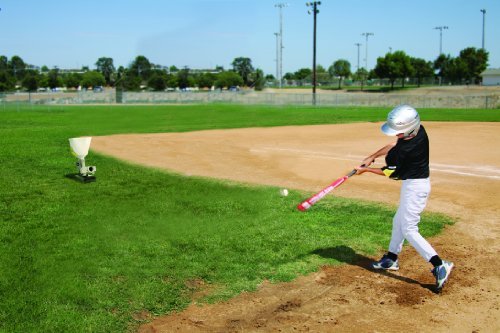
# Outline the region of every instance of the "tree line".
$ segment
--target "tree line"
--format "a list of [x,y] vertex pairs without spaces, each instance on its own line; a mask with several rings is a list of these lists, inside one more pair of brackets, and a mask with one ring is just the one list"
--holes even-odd
[[235,58],[231,65],[233,69],[225,70],[222,66],[218,66],[213,70],[191,70],[187,67],[180,69],[174,66],[166,67],[151,63],[146,57],[141,55],[135,58],[128,67],[119,66],[115,68],[112,57],[100,57],[95,64],[96,68],[92,71],[87,67],[77,70],[62,70],[56,67],[51,69],[44,65],[39,69],[32,65],[26,64],[20,56],[12,56],[10,60],[5,56],[0,56],[0,92],[22,89],[29,91],[35,91],[41,88],[54,89],[60,87],[71,89],[81,88],[85,89],[103,86],[115,87],[130,91],[137,91],[145,89],[156,91],[163,91],[169,88],[178,89],[184,89],[189,87],[208,88],[216,87],[220,89],[245,86],[252,87],[258,90],[263,88],[265,81],[263,70],[254,68],[250,58],[242,57]]
[[[483,49],[477,49],[473,47],[469,47],[460,51],[457,57],[442,54],[434,61],[427,61],[423,59],[409,56],[403,51],[388,52],[385,56],[377,58],[377,62],[375,68],[369,72],[364,68],[360,68],[353,74],[349,61],[342,59],[337,60],[327,69],[320,65],[317,66],[316,71],[317,82],[326,84],[334,79],[338,79],[339,89],[343,80],[349,78],[355,81],[362,82],[376,78],[389,80],[392,89],[396,81],[400,80],[403,87],[407,79],[415,79],[419,87],[423,80],[429,78],[438,81],[439,83],[446,82],[453,84],[477,84],[481,82],[481,74],[487,67],[489,53]],[[311,82],[312,74],[312,70],[308,68],[303,68],[293,73],[285,73],[284,79],[290,81],[307,82]]]
[[[255,69],[250,58],[244,57],[235,58],[231,64],[232,69],[226,71],[221,65],[212,70],[192,70],[187,67],[180,69],[174,66],[167,67],[153,64],[145,56],[139,55],[127,67],[119,66],[116,70],[112,58],[102,57],[96,61],[94,70],[85,67],[77,71],[65,71],[56,67],[51,69],[46,66],[39,68],[25,63],[20,56],[12,56],[10,60],[5,56],[0,56],[0,92],[21,89],[34,92],[40,88],[50,88],[64,87],[71,89],[105,86],[117,87],[124,90],[135,91],[146,89],[157,91],[164,91],[168,89],[185,89],[189,87],[208,88],[214,87],[220,89],[245,86],[261,90],[267,82],[277,80],[273,75],[265,75],[261,69]],[[359,68],[352,74],[350,62],[344,59],[335,60],[327,69],[320,65],[316,67],[317,83],[327,83],[337,79],[339,89],[346,78],[363,83],[373,78],[388,79],[392,89],[396,81],[400,80],[403,87],[407,78],[415,79],[419,87],[424,77],[454,84],[475,83],[481,82],[481,74],[487,67],[489,54],[485,50],[470,47],[462,50],[457,57],[441,54],[434,62],[409,56],[403,51],[390,52],[378,58],[375,68],[369,72],[364,68]],[[311,68],[302,68],[293,73],[286,73],[282,79],[289,81],[311,82],[312,72]]]

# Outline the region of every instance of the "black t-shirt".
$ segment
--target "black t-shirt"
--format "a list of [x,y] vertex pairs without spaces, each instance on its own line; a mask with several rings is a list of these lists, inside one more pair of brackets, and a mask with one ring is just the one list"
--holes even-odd
[[412,179],[420,179],[429,177],[429,142],[427,134],[423,126],[421,126],[416,136],[410,140],[399,139],[394,147],[390,150],[386,156],[386,167],[382,168],[385,174],[389,176],[390,178],[399,180]]

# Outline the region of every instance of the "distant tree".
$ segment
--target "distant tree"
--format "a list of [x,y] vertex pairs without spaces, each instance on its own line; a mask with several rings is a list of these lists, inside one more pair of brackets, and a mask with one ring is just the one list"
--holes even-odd
[[364,68],[360,68],[354,73],[353,78],[356,82],[357,81],[361,82],[361,90],[363,90],[364,84],[367,79],[368,75],[368,71]]
[[256,69],[254,73],[252,73],[252,76],[253,86],[256,91],[262,91],[264,87],[266,81],[264,77],[264,72],[260,69]]
[[175,66],[173,65],[169,67],[169,72],[171,73],[175,73],[179,71],[179,69]]
[[61,77],[59,73],[59,70],[56,66],[55,68],[50,70],[47,75],[47,84],[50,89],[52,89],[63,86],[63,82]]
[[184,89],[189,87],[193,87],[195,86],[195,82],[194,78],[190,74],[190,69],[186,67],[181,70],[177,72],[177,81],[179,88]]
[[81,83],[82,87],[86,88],[92,87],[103,86],[106,82],[104,77],[101,72],[95,71],[90,71],[83,74]]
[[38,72],[33,70],[27,70],[25,74],[22,82],[22,86],[31,92],[34,91],[38,90],[40,78]]
[[299,81],[302,82],[307,80],[311,80],[312,72],[313,71],[309,68],[302,68],[300,69],[294,73],[294,79]]
[[8,69],[8,64],[9,62],[7,57],[2,55],[1,57],[0,55],[0,72],[7,71]]
[[266,74],[268,75],[265,75],[265,80],[268,81],[273,81],[277,79],[273,76],[275,75],[270,74]]
[[216,80],[216,75],[211,73],[203,73],[199,75],[198,75],[195,80],[198,87],[203,88],[211,88],[214,84]]
[[322,73],[327,73],[327,70],[322,65],[318,64],[316,67],[316,72],[317,74]]
[[402,75],[399,66],[393,61],[391,56],[388,53],[385,57],[381,57],[377,58],[377,63],[374,69],[376,75],[380,78],[388,78],[391,84],[391,89],[393,89],[395,80]]
[[111,85],[111,81],[112,77],[116,70],[113,63],[113,59],[112,58],[104,57],[100,57],[95,64],[98,72],[99,72],[103,75],[105,79],[106,85]]
[[234,59],[231,65],[233,66],[233,70],[240,75],[240,76],[243,80],[244,85],[249,86],[250,84],[250,74],[255,71],[253,65],[252,67],[252,62],[250,58],[243,57],[239,57]]
[[11,72],[12,77],[17,81],[23,80],[26,67],[26,65],[22,58],[18,56],[12,56],[8,64],[9,69]]
[[316,81],[320,84],[326,85],[327,84],[330,82],[330,76],[327,70],[322,65],[318,64],[316,67]]
[[166,80],[167,87],[171,88],[175,88],[179,86],[177,76],[173,74],[168,74],[167,77],[167,82]]
[[151,75],[148,82],[148,87],[154,90],[155,91],[164,91],[167,87],[167,79],[166,75],[163,71],[155,70]]
[[453,58],[449,55],[440,54],[436,59],[433,64],[433,68],[437,71],[437,75],[440,79],[440,84],[443,80],[443,79],[448,77],[450,72],[451,72],[451,65]]
[[82,79],[82,75],[79,73],[68,73],[64,78],[65,86],[68,88],[77,88],[80,86]]
[[152,64],[149,61],[145,56],[137,56],[134,61],[133,61],[129,67],[129,75],[136,76],[140,77],[142,80],[147,81],[148,80],[151,73]]
[[414,75],[417,80],[417,86],[420,87],[422,79],[425,78],[433,77],[434,75],[433,66],[432,62],[419,58],[411,58],[411,62],[412,66],[415,70]]
[[238,73],[231,71],[224,71],[226,72],[222,72],[217,75],[217,79],[214,84],[216,88],[218,88],[222,89],[226,87],[227,88],[234,86],[241,86],[245,83],[241,77]]
[[469,47],[460,51],[459,57],[464,63],[466,67],[466,73],[465,78],[470,82],[479,83],[482,79],[480,74],[487,68],[488,64],[489,53],[483,49],[477,49],[473,47]]
[[129,91],[139,91],[141,90],[141,86],[142,80],[139,76],[135,75],[130,75],[127,71],[127,73],[123,78],[121,82],[121,86],[124,90]]
[[292,73],[288,72],[282,77],[286,80],[293,80],[295,79],[295,75]]
[[15,87],[15,81],[13,77],[7,72],[9,71],[0,71],[0,92],[9,91],[14,89]]
[[39,77],[39,81],[38,83],[39,87],[45,88],[49,87],[49,80],[48,73],[41,73]]
[[468,71],[467,64],[462,58],[458,57],[459,58],[452,58],[448,65],[447,71],[446,73],[446,77],[451,83],[456,84],[462,84],[464,80],[465,80],[469,77],[468,75]]
[[119,66],[115,74],[114,85],[120,85],[120,83],[125,76],[127,69],[122,66]]
[[399,65],[400,69],[401,77],[400,75],[402,86],[403,87],[404,87],[406,79],[412,77],[414,74],[414,69],[411,63],[411,57],[407,55],[404,51],[396,51],[392,53],[391,53],[395,63]]
[[375,74],[380,78],[386,78],[390,80],[391,84],[391,89],[395,88],[394,87],[394,83],[396,79],[401,78],[403,87],[406,78],[412,76],[414,70],[411,64],[410,57],[403,51],[396,51],[391,53],[387,53],[384,58],[380,57],[377,60],[377,64],[374,70]]
[[339,84],[338,88],[341,89],[341,85],[342,79],[349,77],[351,74],[351,67],[350,62],[344,59],[340,59],[336,61],[329,67],[328,71],[331,77],[339,77]]
[[45,65],[44,64],[41,68],[41,72],[43,73],[47,73],[49,72],[49,68]]
[[7,57],[2,55],[1,57],[0,55],[0,92],[8,91],[13,89],[15,85],[14,78],[10,75],[9,70],[9,66],[8,68],[9,61]]

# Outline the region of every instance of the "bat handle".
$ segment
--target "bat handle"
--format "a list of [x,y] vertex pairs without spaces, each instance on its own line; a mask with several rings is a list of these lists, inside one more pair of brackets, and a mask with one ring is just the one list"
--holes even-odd
[[[357,169],[353,169],[353,170],[345,176],[350,177],[356,174],[357,173]],[[363,164],[359,166],[364,167],[367,165]]]
[[348,178],[354,175],[355,173],[356,175],[357,170],[355,169],[354,168],[351,172],[346,175]]

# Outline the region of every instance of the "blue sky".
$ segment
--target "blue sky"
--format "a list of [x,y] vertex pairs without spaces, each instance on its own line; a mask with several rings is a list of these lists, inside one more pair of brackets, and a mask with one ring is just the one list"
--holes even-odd
[[[66,68],[94,67],[98,57],[113,57],[115,66],[128,66],[137,55],[144,55],[152,62],[159,65],[195,68],[212,68],[219,65],[229,69],[234,58],[242,56],[251,58],[254,67],[263,69],[266,74],[276,74],[276,38],[274,33],[279,31],[279,11],[274,4],[281,3],[289,4],[283,10],[283,73],[296,71],[301,68],[312,66],[312,39],[313,17],[307,13],[306,1],[284,0],[93,0],[80,1],[64,0],[0,0],[0,55],[19,55],[27,63],[39,66]],[[466,47],[481,48],[483,15],[479,9],[486,9],[485,48],[490,53],[489,68],[500,68],[500,0],[323,0],[317,19],[317,63],[327,68],[337,59],[348,59],[354,71],[357,66],[357,43],[361,43],[360,52],[360,67],[364,66],[366,40],[361,34],[365,32],[375,33],[368,39],[368,68],[373,68],[377,58],[392,50],[403,50],[410,56],[433,60],[438,56],[440,36],[436,26],[448,26],[449,30],[443,30],[442,45],[443,53],[456,57]]]

